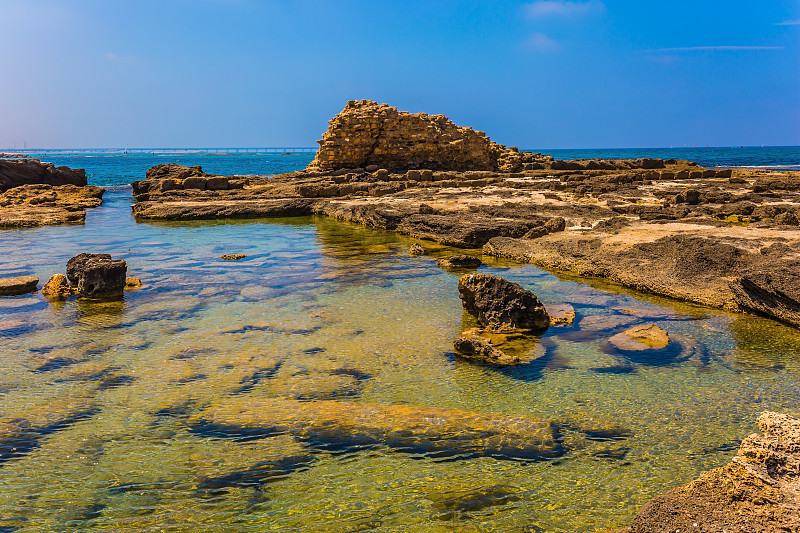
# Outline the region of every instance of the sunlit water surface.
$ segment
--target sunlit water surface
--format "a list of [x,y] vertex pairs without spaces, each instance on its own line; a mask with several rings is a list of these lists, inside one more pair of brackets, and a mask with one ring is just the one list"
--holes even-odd
[[[606,349],[606,338],[628,326],[599,330],[581,326],[555,327],[523,346],[523,352],[538,342],[548,355],[510,370],[472,364],[453,357],[452,340],[475,322],[462,311],[457,289],[458,272],[446,272],[436,267],[435,258],[454,252],[425,242],[432,254],[413,258],[407,251],[413,239],[321,218],[179,223],[136,223],[130,215],[130,192],[109,189],[102,207],[89,212],[85,225],[0,232],[0,276],[31,274],[45,281],[78,252],[109,253],[128,262],[129,273],[145,281],[141,289],[127,292],[122,302],[48,302],[38,294],[0,299],[0,337],[3,371],[0,375],[0,413],[4,422],[51,420],[51,428],[0,462],[0,531],[570,531],[585,531],[624,526],[647,500],[729,461],[763,409],[800,414],[800,334],[769,320],[705,309],[575,279],[560,278],[533,267],[485,258],[480,272],[496,274],[524,285],[546,302],[571,302],[580,319],[594,315],[657,323],[692,350],[684,361],[625,360]],[[568,426],[621,427],[628,431],[613,441],[564,434],[569,450],[559,459],[531,462],[489,458],[434,457],[379,446],[327,449],[283,435],[255,440],[234,440],[191,431],[185,421],[204,407],[235,398],[279,397],[366,403],[400,403],[546,418]],[[488,488],[490,496],[472,503],[461,495]],[[228,263],[217,256],[230,253],[247,254],[244,260]],[[286,465],[279,470],[258,469],[265,463]],[[80,413],[57,424],[61,412]]]

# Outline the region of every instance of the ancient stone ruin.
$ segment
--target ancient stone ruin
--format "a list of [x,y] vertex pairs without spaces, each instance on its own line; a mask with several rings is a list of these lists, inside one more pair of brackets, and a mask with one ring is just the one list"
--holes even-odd
[[307,168],[319,170],[336,170],[344,168],[356,168],[398,170],[421,169],[448,171],[464,171],[475,170],[511,172],[521,170],[525,164],[536,164],[540,158],[544,162],[553,158],[536,154],[519,152],[516,147],[507,148],[490,140],[485,133],[468,127],[459,127],[443,115],[414,114],[401,111],[394,107],[366,100],[348,102],[345,108],[329,122],[330,126],[319,142],[320,147],[314,160]]

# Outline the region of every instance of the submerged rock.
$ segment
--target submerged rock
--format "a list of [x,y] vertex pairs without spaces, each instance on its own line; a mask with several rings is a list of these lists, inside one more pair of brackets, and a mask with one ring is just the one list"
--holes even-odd
[[544,329],[550,325],[550,318],[544,306],[534,294],[517,284],[495,276],[480,274],[466,274],[459,279],[458,287],[463,307],[477,318],[480,324],[488,329],[496,331],[509,331],[517,329]]
[[667,332],[655,324],[647,324],[634,327],[611,337],[608,341],[619,350],[628,351],[637,351],[659,349],[666,348],[670,343],[670,339]]
[[421,244],[415,243],[410,246],[409,252],[411,256],[419,256],[424,255],[426,254],[426,250],[420,245]]
[[49,299],[56,300],[63,300],[72,295],[75,294],[75,289],[69,283],[66,277],[62,274],[54,274],[42,288],[41,290],[42,296]]
[[460,254],[461,255],[454,255],[439,259],[437,262],[438,267],[446,269],[470,269],[477,268],[483,264],[481,260],[472,256]]
[[520,488],[506,485],[495,485],[471,490],[461,490],[432,493],[428,494],[424,497],[432,502],[432,506],[435,511],[433,518],[440,520],[448,520],[464,518],[470,518],[472,513],[496,506],[504,505],[511,502],[522,500],[521,492],[523,492]]
[[25,294],[36,291],[39,280],[38,278],[31,276],[17,276],[19,277],[0,278],[0,296],[11,296]]
[[465,335],[455,340],[454,345],[454,349],[456,354],[464,358],[502,365],[516,365],[520,363],[520,358],[508,355],[493,346],[486,340],[474,335]]
[[220,258],[220,259],[228,261],[238,261],[243,259],[247,257],[246,255],[242,254],[225,254],[218,257]]
[[261,438],[276,434],[289,434],[304,441],[328,448],[343,448],[380,445],[411,453],[427,453],[437,457],[491,457],[516,460],[543,460],[561,456],[565,453],[557,426],[550,421],[522,416],[511,416],[414,405],[373,404],[326,401],[303,402],[279,399],[255,400],[244,398],[234,398],[215,405],[191,418],[188,422],[195,432],[230,438]]
[[726,465],[703,474],[697,479],[654,499],[643,507],[627,531],[631,533],[672,533],[676,531],[705,533],[732,532],[800,532],[800,498],[797,491],[800,486],[800,419],[788,415],[766,411],[758,417],[758,426],[764,435],[752,434],[743,441],[736,457]]

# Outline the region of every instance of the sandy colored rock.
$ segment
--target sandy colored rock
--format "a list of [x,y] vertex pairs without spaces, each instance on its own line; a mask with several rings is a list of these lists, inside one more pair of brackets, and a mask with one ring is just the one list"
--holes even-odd
[[569,325],[573,323],[576,317],[576,313],[574,307],[567,303],[562,303],[558,304],[552,303],[545,304],[545,308],[550,318],[550,326],[561,325]]
[[496,170],[508,167],[512,170],[522,168],[512,150],[493,142],[483,133],[467,127],[459,127],[442,115],[415,114],[399,111],[394,107],[366,100],[348,102],[344,110],[331,120],[327,131],[319,142],[320,147],[309,169],[335,170],[342,168],[380,168],[376,172],[392,170],[426,169],[437,170]]
[[16,276],[18,277],[0,278],[0,296],[11,296],[24,294],[36,291],[39,280],[38,278],[31,276]]
[[667,332],[656,324],[645,324],[636,326],[625,331],[621,334],[646,347],[643,349],[663,348],[667,347],[670,342],[669,336]]
[[33,184],[17,186],[0,193],[0,229],[9,229],[84,222],[87,209],[96,207],[102,204],[103,188],[91,186]]
[[220,259],[228,261],[238,261],[247,257],[246,255],[242,254],[226,254],[219,256]]
[[409,252],[411,256],[418,256],[425,255],[426,251],[424,247],[417,243],[415,243],[410,246]]
[[726,465],[705,473],[695,480],[654,499],[644,506],[632,522],[629,533],[672,533],[679,531],[706,533],[796,532],[800,530],[800,419],[788,415],[766,411],[759,416],[758,425],[763,435],[754,434],[744,439],[736,457]]
[[141,280],[135,277],[131,276],[126,276],[125,281],[124,289],[127,290],[135,289],[139,288],[143,285]]
[[76,293],[76,290],[70,286],[69,282],[64,274],[54,274],[42,288],[41,290],[42,296],[49,299],[56,300],[63,300]]

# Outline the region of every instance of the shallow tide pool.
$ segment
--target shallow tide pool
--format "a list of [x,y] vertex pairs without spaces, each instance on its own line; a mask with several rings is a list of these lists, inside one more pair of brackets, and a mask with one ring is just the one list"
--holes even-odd
[[[523,284],[547,303],[570,303],[577,311],[576,323],[513,343],[518,354],[539,354],[518,367],[501,368],[465,362],[452,355],[452,341],[475,322],[462,310],[456,286],[462,271],[441,271],[434,258],[462,252],[425,242],[428,256],[412,257],[407,251],[415,239],[322,218],[179,223],[135,223],[130,214],[130,190],[110,189],[103,206],[88,213],[86,224],[0,232],[0,276],[35,274],[43,283],[79,252],[109,253],[128,262],[128,274],[141,278],[145,285],[114,302],[48,302],[38,294],[0,298],[0,430],[19,437],[0,446],[0,531],[564,531],[588,531],[625,526],[647,500],[729,461],[763,409],[800,415],[800,332],[769,320],[696,307],[596,282],[554,275],[534,267],[484,257],[480,270]],[[246,437],[199,431],[190,421],[205,409],[233,400],[244,402],[283,398],[313,409],[314,401],[427,406],[551,420],[561,428],[564,450],[558,457],[533,460],[448,451],[433,453],[372,442],[321,442],[284,431]],[[625,357],[608,348],[607,338],[633,325],[653,322],[663,327],[683,350],[675,359]],[[247,254],[242,261],[221,261],[221,254]]]

